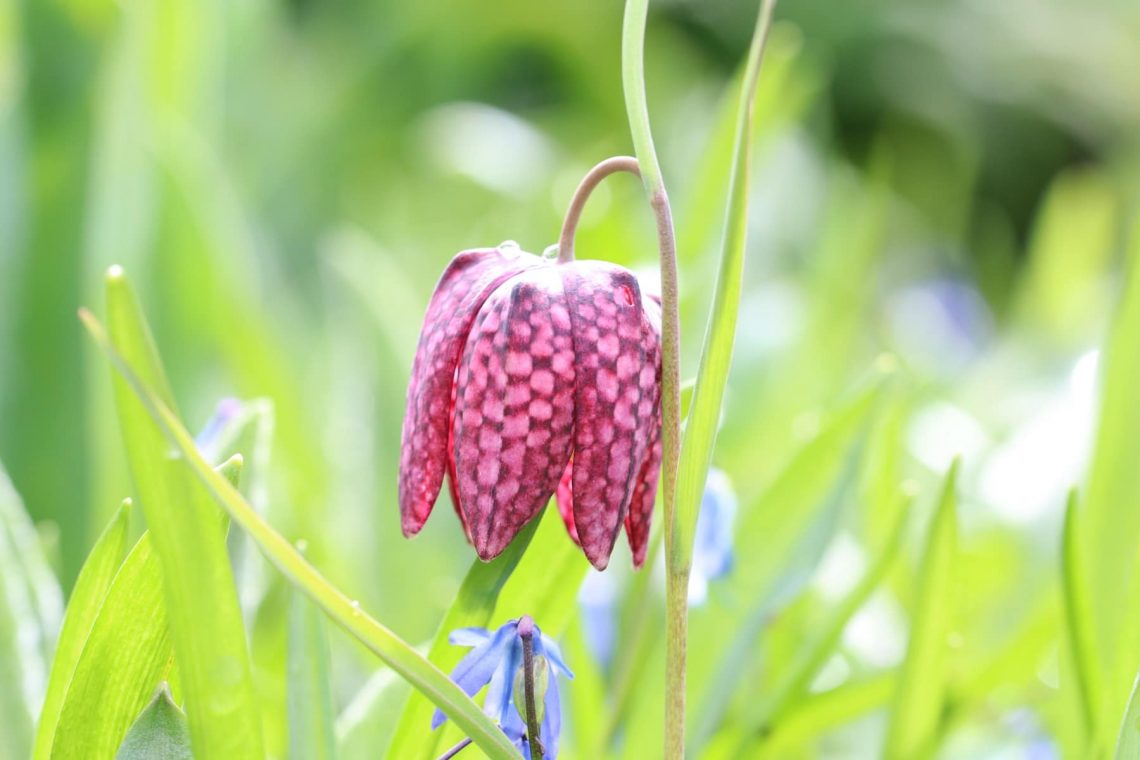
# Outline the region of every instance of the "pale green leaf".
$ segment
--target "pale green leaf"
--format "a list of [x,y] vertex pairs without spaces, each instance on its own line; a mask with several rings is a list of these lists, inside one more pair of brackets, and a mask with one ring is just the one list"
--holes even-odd
[[323,615],[308,599],[294,590],[291,594],[288,624],[288,688],[289,756],[297,760],[330,760],[336,757],[333,710],[330,683],[329,650]]
[[[1123,713],[1133,677],[1140,664],[1135,645],[1140,626],[1140,614],[1131,603],[1136,591],[1135,557],[1140,535],[1140,511],[1134,508],[1140,501],[1140,468],[1135,465],[1135,454],[1140,448],[1140,404],[1136,403],[1136,380],[1140,375],[1140,226],[1134,233],[1131,268],[1102,359],[1103,385],[1099,422],[1087,490],[1079,505],[1077,526],[1088,585],[1088,602],[1092,619],[1093,647],[1100,654],[1105,694],[1102,705],[1108,717]],[[1100,733],[1111,732],[1111,717],[1099,725]]]
[[439,706],[492,758],[518,758],[519,754],[506,736],[447,676],[409,645],[364,612],[359,605],[330,584],[288,541],[274,530],[223,477],[214,472],[198,453],[192,438],[172,411],[138,375],[110,341],[105,331],[89,312],[83,311],[81,317],[88,331],[103,350],[144,407],[155,427],[181,455],[212,496],[258,545],[270,561],[295,585],[314,601],[334,620]]
[[130,500],[125,500],[90,552],[78,576],[69,599],[52,665],[43,707],[39,720],[33,757],[37,760],[44,760],[50,756],[52,743],[66,693],[83,650],[114,577],[122,562],[127,543]]
[[6,739],[0,743],[0,759],[22,760],[31,754],[35,717],[42,703],[48,679],[48,669],[62,613],[61,591],[48,566],[35,528],[4,471],[0,467],[0,720]]
[[939,502],[930,525],[919,573],[907,652],[901,671],[890,721],[884,755],[888,758],[910,759],[924,756],[938,736],[947,684],[948,637],[952,620],[954,571],[958,540],[956,481],[959,464],[956,459],[947,474]]
[[194,760],[190,745],[190,736],[185,715],[173,701],[167,684],[163,683],[152,700],[132,726],[115,756],[115,760]]
[[163,600],[162,567],[152,547],[150,533],[141,537],[115,574],[75,666],[60,712],[51,749],[51,760],[82,760],[93,757],[111,757],[121,744],[128,729],[150,698],[159,682],[167,679],[173,657]]
[[[169,444],[125,381],[115,377],[115,396],[132,476],[163,571],[164,593],[169,624],[182,678],[195,755],[202,760],[263,756],[260,716],[253,685],[242,618],[226,547],[224,526],[209,493],[193,475],[184,458],[171,455]],[[110,330],[116,346],[147,382],[155,386],[165,406],[174,404],[158,355],[134,294],[121,268],[108,271],[106,291]],[[226,478],[210,471],[223,482]]]
[[[535,518],[522,530],[501,554],[489,563],[477,559],[473,561],[452,604],[440,624],[430,646],[428,658],[442,670],[451,671],[465,653],[465,649],[449,644],[448,637],[453,630],[465,627],[490,627],[505,621],[493,621],[492,616],[501,591],[516,568],[535,535],[541,520]],[[386,755],[391,759],[433,758],[439,754],[438,749],[443,732],[425,732],[425,728],[430,726],[434,708],[430,701],[416,691],[408,697]]]
[[746,64],[734,141],[733,166],[728,189],[728,202],[721,260],[716,287],[691,403],[683,436],[678,473],[676,503],[676,564],[687,566],[701,498],[712,456],[731,360],[741,293],[747,228],[755,94],[775,4],[774,0],[763,0]]
[[1125,712],[1120,727],[1115,754],[1115,760],[1140,760],[1140,696],[1140,677],[1138,677],[1134,686]]

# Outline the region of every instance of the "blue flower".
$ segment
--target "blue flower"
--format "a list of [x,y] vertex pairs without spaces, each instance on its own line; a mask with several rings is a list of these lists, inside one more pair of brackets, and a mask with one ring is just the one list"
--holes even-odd
[[701,507],[695,531],[692,565],[689,588],[689,603],[700,606],[707,599],[709,581],[722,577],[731,570],[733,563],[733,539],[737,500],[727,475],[721,470],[714,468],[709,471],[702,499]]
[[195,439],[196,444],[203,457],[208,461],[213,462],[221,455],[221,448],[230,432],[228,428],[238,417],[242,413],[244,406],[242,402],[234,398],[224,397],[217,403],[214,414],[206,423]]
[[[530,758],[529,747],[524,738],[526,731],[524,719],[515,708],[515,690],[516,676],[523,664],[523,639],[519,632],[520,620],[510,620],[494,632],[481,628],[463,628],[452,632],[449,637],[450,644],[473,647],[449,676],[468,696],[474,696],[486,685],[487,690],[484,702],[484,712],[497,722],[526,757]],[[548,669],[548,685],[545,695],[535,694],[536,701],[542,697],[544,706],[540,735],[545,757],[551,760],[557,757],[559,736],[561,727],[560,700],[556,675],[561,674],[573,679],[573,674],[566,665],[556,642],[542,633],[533,623],[533,655],[543,657]],[[448,718],[437,708],[432,721],[432,730],[436,729]]]

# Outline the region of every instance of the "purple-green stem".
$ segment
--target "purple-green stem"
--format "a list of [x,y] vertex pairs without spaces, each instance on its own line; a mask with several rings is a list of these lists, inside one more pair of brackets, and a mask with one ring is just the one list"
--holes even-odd
[[[647,193],[657,215],[661,273],[663,366],[662,391],[663,443],[662,476],[665,528],[666,592],[666,658],[664,760],[683,760],[685,745],[685,719],[687,600],[693,538],[699,505],[715,439],[713,427],[689,454],[683,485],[685,489],[682,501],[678,504],[681,455],[680,422],[680,338],[677,264],[673,226],[665,187],[654,146],[648,112],[644,70],[644,42],[649,0],[626,0],[622,35],[622,78],[631,136]],[[690,414],[715,419],[721,411],[725,378],[722,374],[707,390],[701,387],[710,353],[727,364],[730,360],[740,288],[740,274],[747,214],[747,186],[756,85],[776,0],[762,0],[745,70],[730,183],[723,258],[718,275],[717,292],[704,344]],[[731,317],[723,321],[716,318],[721,308]]]
[[680,330],[678,274],[674,227],[666,189],[654,146],[649,118],[644,77],[644,40],[649,0],[628,0],[625,7],[622,37],[622,81],[632,140],[645,188],[657,220],[662,304],[662,491],[666,561],[666,669],[663,756],[665,760],[682,760],[684,752],[686,649],[687,629],[687,592],[690,568],[689,553],[678,530],[676,500],[680,445]]
[[540,728],[537,718],[534,671],[534,651],[533,644],[534,624],[532,619],[525,615],[518,622],[518,633],[522,641],[523,650],[524,688],[524,694],[527,729],[527,736],[532,760],[543,760],[544,750],[540,738]]

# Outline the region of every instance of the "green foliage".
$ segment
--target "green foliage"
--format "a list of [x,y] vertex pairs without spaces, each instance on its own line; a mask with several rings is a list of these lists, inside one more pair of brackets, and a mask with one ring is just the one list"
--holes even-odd
[[330,688],[329,653],[324,619],[319,610],[300,593],[293,591],[290,603],[288,641],[288,714],[290,739],[289,756],[293,758],[312,758],[316,760],[331,760],[337,756],[334,731],[334,718]]
[[3,719],[5,741],[0,744],[0,758],[20,758],[29,756],[32,745],[35,718],[45,690],[48,669],[61,615],[58,587],[47,564],[39,538],[6,474],[0,468],[0,715]]
[[115,760],[191,760],[194,756],[191,750],[189,729],[185,715],[173,701],[167,684],[163,683],[151,701],[132,725],[115,756]]
[[956,599],[955,577],[959,538],[956,491],[959,463],[956,459],[946,476],[941,497],[934,513],[923,550],[916,590],[916,601],[906,658],[899,675],[885,752],[888,758],[914,758],[929,755],[937,744],[946,697],[949,651],[948,637],[953,624]]
[[[502,554],[489,563],[484,563],[476,559],[468,570],[451,607],[442,620],[428,652],[428,658],[442,670],[449,672],[462,659],[463,650],[450,644],[447,638],[452,631],[466,627],[490,627],[494,624],[492,616],[501,591],[516,569],[527,548],[531,545],[540,521],[534,521],[521,531]],[[425,737],[424,727],[429,725],[435,708],[421,693],[411,693],[404,708],[388,749],[388,756],[394,759],[419,757],[430,758],[437,756],[441,736],[439,731]]]
[[[181,458],[170,456],[169,444],[148,417],[146,408],[124,379],[115,378],[115,393],[128,459],[162,572],[165,606],[188,709],[189,724],[196,755],[201,758],[257,757],[264,753],[244,629],[226,547],[224,525],[210,495]],[[150,334],[133,293],[120,268],[108,272],[106,298],[111,337],[126,360],[139,369],[141,379],[157,388],[162,403],[173,406],[172,395]]]
[[50,756],[59,718],[78,663],[121,563],[126,549],[130,500],[126,500],[95,544],[80,572],[68,603],[52,665],[43,706],[40,713],[33,756],[36,760],[45,760]]
[[151,534],[147,533],[139,540],[118,569],[107,591],[67,686],[50,750],[52,758],[81,758],[96,754],[110,755],[120,746],[127,730],[150,699],[159,682],[171,679],[173,652],[163,597],[163,568],[153,548]]
[[[124,391],[133,394],[142,411],[149,417],[148,432],[164,439],[175,448],[207,492],[256,543],[279,570],[346,630],[424,693],[439,707],[447,710],[454,722],[464,729],[475,743],[495,758],[514,758],[519,755],[507,738],[446,675],[404,642],[361,610],[360,605],[329,584],[292,545],[273,529],[223,476],[213,471],[202,458],[189,434],[163,400],[135,371],[93,316],[85,312],[81,316],[90,334],[111,361],[120,376]],[[131,336],[148,336],[149,332],[139,313],[133,310],[125,315]],[[113,270],[109,276],[111,287],[126,287],[124,274]],[[145,356],[157,377],[161,377],[161,369],[152,356]],[[216,698],[223,696],[216,689],[210,693]]]
[[[613,3],[382,3],[0,0],[0,461],[0,760],[140,756],[133,742],[159,737],[198,757],[435,758],[469,734],[478,743],[458,756],[518,757],[495,726],[445,678],[466,650],[446,643],[450,630],[528,615],[559,641],[577,678],[562,682],[563,760],[636,760],[659,753],[666,658],[660,504],[647,569],[633,574],[622,545],[605,576],[612,584],[604,614],[577,597],[589,568],[551,508],[494,563],[475,562],[444,494],[423,533],[410,542],[399,535],[395,483],[407,378],[425,301],[451,254],[512,238],[536,253],[554,239],[568,196],[585,166],[657,140],[646,179],[667,184],[677,227],[685,453],[681,523],[695,519],[707,467],[723,469],[739,496],[731,568],[690,612],[687,755],[703,759],[1010,756],[1136,757],[1138,599],[1140,375],[1140,116],[1134,96],[1140,63],[1140,18],[1128,2],[781,2],[757,81],[748,42],[761,2],[636,2],[647,91],[633,94],[634,141],[620,84],[622,11]],[[657,244],[642,190],[624,179],[600,187],[579,228],[580,254],[629,266],[652,292]],[[190,436],[223,396],[246,398],[212,455],[202,458]],[[73,316],[78,306],[104,306],[114,373]],[[612,659],[597,658],[598,620],[613,625]],[[140,304],[123,279],[98,276],[114,263],[130,271]],[[739,96],[755,85],[755,116],[749,126]],[[458,718],[431,732],[435,704]]]

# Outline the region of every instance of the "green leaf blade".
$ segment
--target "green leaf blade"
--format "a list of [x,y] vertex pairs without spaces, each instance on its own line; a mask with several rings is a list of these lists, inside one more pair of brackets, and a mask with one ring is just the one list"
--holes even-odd
[[[515,570],[537,531],[541,518],[531,521],[511,543],[503,553],[489,563],[476,559],[469,569],[451,606],[440,624],[429,649],[428,659],[445,671],[450,671],[463,656],[464,650],[449,644],[448,637],[453,630],[465,627],[487,627],[492,624],[492,616],[501,591]],[[427,760],[436,757],[442,732],[425,733],[425,728],[430,726],[434,706],[421,693],[413,692],[408,698],[387,752],[387,757],[393,760],[418,757]]]
[[293,591],[291,597],[288,618],[288,684],[289,756],[298,760],[333,760],[336,756],[333,707],[330,684],[329,648],[323,618],[317,608],[299,592]]
[[0,715],[6,740],[0,743],[0,760],[24,758],[31,754],[34,735],[34,718],[42,703],[48,678],[48,670],[62,614],[61,592],[44,556],[38,533],[4,470],[0,467]]
[[884,756],[892,759],[915,758],[927,755],[939,732],[946,688],[948,649],[947,640],[952,619],[953,576],[958,542],[956,483],[959,464],[955,459],[946,477],[939,503],[930,526],[921,564],[907,652],[901,671],[888,731]]
[[700,501],[711,462],[731,362],[741,295],[747,229],[755,95],[775,4],[774,0],[762,0],[746,64],[735,133],[732,168],[729,180],[728,201],[720,266],[687,421],[683,435],[678,472],[676,504],[677,512],[677,529],[674,548],[684,565],[688,565]]
[[185,715],[173,701],[167,684],[163,683],[154,698],[131,727],[116,755],[114,760],[193,760],[190,744],[190,736]]
[[[171,632],[183,680],[195,755],[203,760],[262,757],[264,752],[243,623],[227,552],[223,525],[208,493],[194,477],[182,457],[171,457],[165,436],[153,425],[146,410],[123,379],[115,376],[115,394],[131,472],[163,571],[164,593]],[[106,285],[109,326],[116,346],[160,396],[165,406],[172,406],[172,397],[149,331],[132,290],[123,272],[115,266],[108,273]]]
[[89,636],[125,553],[129,523],[130,500],[126,500],[96,542],[80,571],[67,606],[54,659],[52,663],[44,704],[38,724],[33,759],[44,760],[50,756],[52,744],[67,690]]
[[81,310],[80,317],[89,333],[111,361],[118,373],[141,403],[155,427],[180,454],[213,498],[252,539],[283,575],[323,609],[333,620],[441,708],[493,760],[517,760],[521,756],[507,737],[479,708],[472,700],[441,671],[408,644],[363,611],[360,606],[327,581],[288,541],[271,527],[230,483],[207,464],[178,418],[142,380],[108,337],[106,331],[88,311]]
[[120,745],[127,730],[151,697],[157,684],[168,677],[172,654],[163,601],[162,568],[148,533],[140,538],[115,574],[71,676],[50,747],[52,760],[79,760],[90,757],[110,757]]

